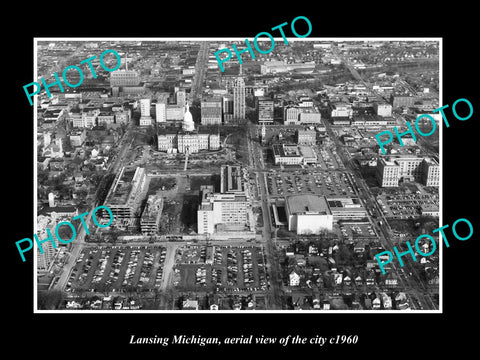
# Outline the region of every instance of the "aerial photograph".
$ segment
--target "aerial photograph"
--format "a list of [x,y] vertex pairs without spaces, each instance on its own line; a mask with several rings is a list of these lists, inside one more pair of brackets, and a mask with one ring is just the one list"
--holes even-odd
[[[299,38],[291,37],[287,44],[276,37],[273,52],[259,51],[256,44],[243,53],[232,49],[246,49],[245,38],[35,38],[35,80],[42,88],[24,101],[33,103],[36,129],[34,190],[37,244],[34,249],[35,311],[76,312],[288,312],[309,311],[319,313],[437,311],[441,309],[441,272],[439,232],[431,232],[440,226],[441,138],[442,115],[438,112],[441,96],[441,38]],[[375,255],[388,252],[405,254],[399,259]],[[268,50],[271,40],[262,37],[258,46]],[[432,234],[436,244],[424,238],[414,243],[421,234]],[[376,134],[394,134],[389,140]]]

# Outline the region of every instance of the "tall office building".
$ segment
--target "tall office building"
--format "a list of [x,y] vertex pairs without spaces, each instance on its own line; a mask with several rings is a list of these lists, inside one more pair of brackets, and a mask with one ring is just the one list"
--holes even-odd
[[214,98],[203,99],[201,102],[201,121],[202,125],[218,125],[222,123],[222,100],[219,98],[214,97]]
[[140,126],[145,126],[152,125],[152,119],[150,115],[150,110],[151,104],[150,99],[141,99],[140,102],[141,117],[140,118]]
[[166,104],[161,102],[156,104],[156,122],[158,123],[162,123],[166,122]]
[[274,118],[274,100],[267,97],[262,97],[264,96],[261,97],[257,97],[256,102],[257,107],[258,123],[261,124],[273,124]]
[[246,108],[245,99],[245,85],[244,81],[242,77],[238,77],[235,81],[233,87],[233,119],[245,119],[245,112]]

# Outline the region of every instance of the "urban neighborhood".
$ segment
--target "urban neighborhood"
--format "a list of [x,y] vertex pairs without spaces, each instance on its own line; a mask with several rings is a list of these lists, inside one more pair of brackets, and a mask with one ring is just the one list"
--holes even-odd
[[[415,261],[404,256],[404,267],[393,261],[381,267],[374,255],[394,249],[407,251],[406,242],[430,233],[440,247],[439,234],[431,231],[439,227],[441,170],[439,126],[443,123],[439,100],[440,41],[436,39],[365,39],[332,40],[292,38],[275,42],[274,50],[251,57],[247,51],[222,63],[221,72],[215,52],[230,47],[245,48],[245,42],[228,39],[130,39],[126,40],[36,39],[36,77],[33,81],[50,87],[31,96],[36,118],[36,236],[42,241],[52,234],[72,242],[42,242],[42,251],[34,247],[37,310],[288,311],[379,311],[438,310],[440,306],[440,265],[438,252]],[[394,129],[402,134],[413,127],[430,137],[404,135],[380,146],[376,134]],[[70,71],[60,79],[53,76],[74,64],[84,72]],[[430,252],[433,243],[426,238],[418,245],[425,254]],[[257,39],[260,48],[269,49],[269,37]],[[85,225],[72,219],[87,212]],[[68,226],[56,227],[63,222],[72,222],[75,232]],[[98,206],[108,210],[91,215]]]

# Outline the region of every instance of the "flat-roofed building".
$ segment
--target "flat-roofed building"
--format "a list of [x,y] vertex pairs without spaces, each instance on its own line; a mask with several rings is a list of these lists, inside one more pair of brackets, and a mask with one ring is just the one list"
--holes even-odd
[[[116,177],[106,197],[104,204],[110,208],[113,214],[114,219],[112,225],[115,225],[122,220],[131,219],[135,216],[145,191],[147,183],[147,178],[145,169],[140,167],[132,168],[123,167]],[[103,214],[104,218],[108,219],[110,218],[108,212],[104,211]]]
[[110,86],[113,87],[136,86],[140,84],[140,78],[137,72],[133,70],[117,70],[110,73]]
[[69,135],[70,142],[73,147],[78,147],[82,146],[85,141],[86,137],[86,130],[84,129],[74,129],[76,130],[72,130],[72,131]]
[[258,122],[260,124],[273,124],[274,118],[274,100],[270,98],[262,96],[256,98],[256,106]]
[[377,162],[377,170],[376,175],[381,187],[395,187],[399,185],[399,181],[415,181],[423,184],[427,186],[439,186],[440,178],[440,170],[438,162],[431,158],[427,157],[398,156],[396,157],[380,158]]
[[114,124],[115,122],[115,118],[113,112],[100,112],[97,117],[97,124],[99,125],[103,125]]
[[285,207],[288,223],[288,231],[294,231],[298,234],[318,234],[324,231],[332,231],[333,225],[333,216],[325,196],[315,195],[296,195],[286,197]]
[[294,105],[289,105],[285,107],[284,108],[284,124],[287,125],[297,125],[299,122],[299,118],[301,111],[298,106]]
[[142,233],[147,235],[156,234],[160,231],[160,221],[163,208],[163,198],[159,196],[150,195],[147,200],[145,207],[140,220],[140,228]]
[[327,200],[333,216],[333,221],[346,220],[359,220],[367,218],[367,211],[362,205],[358,198],[342,197],[337,198],[328,198]]
[[399,182],[399,178],[400,168],[397,164],[392,161],[389,161],[381,157],[377,162],[376,175],[381,187],[398,187]]
[[222,99],[218,97],[213,97],[211,98],[206,98],[201,101],[201,121],[202,125],[218,125],[222,124]]
[[221,180],[220,189],[220,193],[215,193],[213,185],[205,185],[200,187],[201,198],[197,213],[197,221],[198,227],[197,232],[200,234],[212,234],[217,232],[230,231],[251,231],[253,226],[251,211],[248,196],[248,192],[245,188],[240,166],[231,166],[222,166],[220,176]]
[[422,165],[423,165],[423,171],[422,178],[424,185],[429,186],[433,186],[438,187],[440,184],[440,167],[438,163],[438,162],[431,158],[425,158]]
[[240,166],[222,165],[220,172],[220,193],[244,193],[245,189],[244,190],[244,185],[241,168]]
[[311,146],[291,144],[274,144],[272,146],[275,164],[277,165],[281,164],[286,165],[304,165],[317,163],[318,159],[317,155]]
[[305,129],[300,129],[296,131],[297,143],[299,145],[315,145],[316,143],[316,132],[315,130]]
[[274,157],[274,161],[276,165],[282,164],[285,165],[299,165],[303,163],[303,156],[301,155],[297,145],[291,144],[290,145],[284,144],[274,144],[272,146]]

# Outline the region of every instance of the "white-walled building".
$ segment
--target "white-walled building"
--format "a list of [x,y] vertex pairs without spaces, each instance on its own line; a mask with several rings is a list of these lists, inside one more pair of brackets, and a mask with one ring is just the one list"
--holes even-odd
[[288,223],[288,231],[294,231],[298,234],[318,234],[323,231],[332,231],[333,225],[333,216],[325,196],[315,195],[295,195],[286,197],[285,207]]

